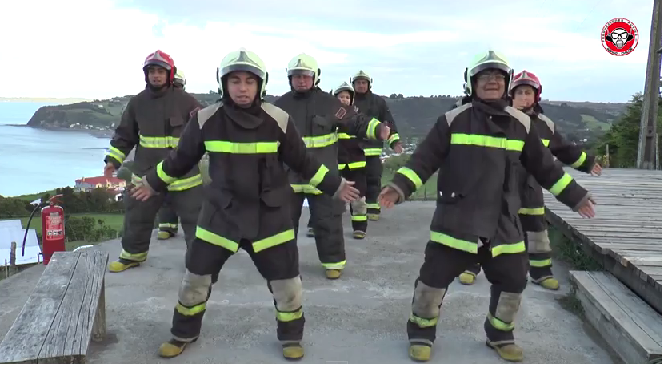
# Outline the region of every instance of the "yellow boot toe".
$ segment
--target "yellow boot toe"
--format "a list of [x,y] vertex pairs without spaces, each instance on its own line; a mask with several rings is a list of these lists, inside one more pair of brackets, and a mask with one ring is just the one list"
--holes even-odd
[[548,277],[537,283],[537,284],[546,289],[551,290],[559,290],[560,286],[559,282],[556,278],[552,277]]
[[121,272],[133,267],[139,266],[141,264],[138,262],[130,262],[124,263],[120,261],[114,261],[109,264],[108,268],[110,272],[116,273]]
[[325,272],[327,279],[333,280],[337,279],[341,276],[342,270],[338,269],[327,269]]
[[171,340],[162,344],[159,348],[159,356],[165,358],[173,358],[181,354],[185,349],[189,343],[185,342],[178,341],[172,338]]
[[459,275],[459,280],[461,284],[466,285],[470,285],[474,284],[476,276],[476,275],[470,272],[463,272],[463,273]]
[[171,238],[171,234],[169,232],[163,231],[159,231],[157,234],[157,239],[160,240],[166,240],[170,238]]
[[499,356],[504,360],[511,362],[523,362],[523,349],[519,346],[513,343],[502,345],[497,345],[491,344],[488,340],[487,345],[496,351]]
[[373,221],[378,221],[379,219],[379,214],[377,214],[371,213],[373,214],[368,213],[370,214],[366,214],[368,220]]
[[412,360],[422,362],[426,362],[430,360],[431,354],[431,347],[426,345],[421,345],[413,344],[409,346],[409,356]]
[[290,344],[283,347],[283,357],[289,360],[298,360],[304,357],[304,351],[303,347],[299,344]]
[[362,231],[357,230],[353,232],[353,238],[356,239],[364,239],[366,237],[366,233]]

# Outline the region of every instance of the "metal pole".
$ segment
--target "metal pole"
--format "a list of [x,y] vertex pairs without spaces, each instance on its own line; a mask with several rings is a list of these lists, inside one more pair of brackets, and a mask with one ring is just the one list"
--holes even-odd
[[662,13],[661,0],[654,0],[653,12],[652,16],[650,36],[649,52],[646,75],[646,80],[642,104],[642,114],[640,124],[640,129],[637,162],[637,168],[648,169],[654,169],[656,165],[656,159],[657,113],[657,109],[659,94],[661,54],[657,50],[662,44]]

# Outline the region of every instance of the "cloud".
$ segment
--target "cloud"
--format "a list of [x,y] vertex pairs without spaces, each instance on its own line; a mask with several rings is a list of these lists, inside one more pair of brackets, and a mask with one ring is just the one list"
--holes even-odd
[[[510,0],[507,6],[487,0],[465,0],[460,2],[373,0],[343,2],[323,0],[292,6],[265,0],[220,3],[216,0],[189,0],[186,6],[176,0],[61,0],[56,2],[44,0],[20,2],[0,2],[0,14],[10,14],[0,26],[0,33],[13,35],[2,42],[4,50],[12,50],[11,57],[0,56],[0,67],[6,71],[4,95],[78,97],[101,98],[134,93],[145,87],[141,67],[145,56],[156,49],[163,49],[174,57],[178,66],[186,72],[188,89],[195,92],[216,90],[215,71],[224,54],[240,47],[251,49],[263,58],[270,72],[269,93],[279,94],[288,90],[285,68],[290,58],[303,51],[316,57],[322,69],[322,87],[329,91],[361,68],[373,76],[375,91],[382,94],[401,93],[407,95],[460,94],[463,70],[473,54],[492,47],[507,55],[514,68],[531,70],[540,76],[544,84],[546,98],[570,100],[624,101],[643,88],[652,6],[648,0],[633,0],[625,9],[616,1],[592,1],[542,0],[534,4],[524,0]],[[610,56],[601,46],[600,33],[605,23],[615,16],[628,18],[638,26],[640,43],[633,54],[623,57]]]

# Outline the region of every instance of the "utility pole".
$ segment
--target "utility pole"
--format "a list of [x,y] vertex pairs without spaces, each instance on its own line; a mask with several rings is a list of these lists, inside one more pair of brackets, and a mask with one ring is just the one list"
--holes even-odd
[[654,0],[653,12],[652,17],[650,35],[649,53],[646,72],[646,80],[643,98],[638,151],[637,168],[644,169],[655,169],[657,162],[657,117],[658,101],[660,97],[660,91],[661,53],[657,50],[662,50],[662,11],[661,0]]

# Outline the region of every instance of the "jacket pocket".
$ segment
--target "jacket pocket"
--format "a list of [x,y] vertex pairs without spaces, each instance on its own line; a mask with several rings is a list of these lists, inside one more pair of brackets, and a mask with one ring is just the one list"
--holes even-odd
[[220,192],[217,190],[209,189],[210,196],[210,200],[215,207],[219,210],[227,210],[231,208],[233,201],[233,197],[229,194]]
[[185,122],[184,118],[181,116],[174,116],[169,118],[169,124],[172,130],[174,136],[179,137],[182,133]]
[[263,202],[267,207],[274,208],[279,208],[285,205],[289,196],[286,189],[278,188],[280,189],[269,190],[263,191],[260,197]]

